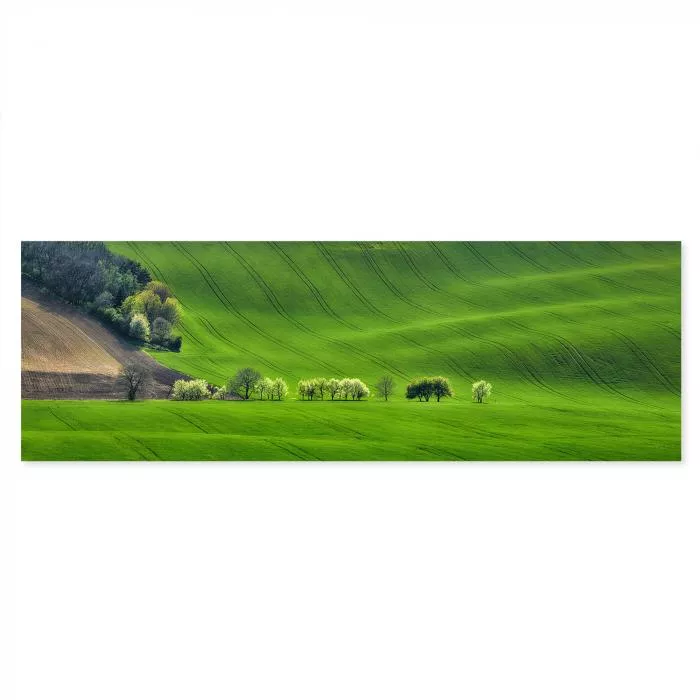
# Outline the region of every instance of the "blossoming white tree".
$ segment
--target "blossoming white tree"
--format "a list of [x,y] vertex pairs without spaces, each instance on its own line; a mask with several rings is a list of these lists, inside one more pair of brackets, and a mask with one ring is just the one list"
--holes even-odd
[[193,380],[178,380],[174,383],[171,395],[174,400],[185,401],[201,400],[210,398],[210,392],[206,381],[202,379],[195,379]]
[[278,377],[273,381],[272,386],[272,394],[273,398],[280,401],[286,398],[288,391],[288,387],[286,382],[282,378]]
[[472,384],[472,392],[473,400],[479,403],[483,403],[484,399],[488,398],[491,394],[492,390],[492,385],[484,380],[480,380]]

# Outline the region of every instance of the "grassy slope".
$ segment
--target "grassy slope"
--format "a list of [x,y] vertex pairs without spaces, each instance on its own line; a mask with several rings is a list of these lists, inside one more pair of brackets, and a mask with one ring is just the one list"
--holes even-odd
[[[282,404],[131,407],[134,415],[153,417],[134,425],[154,453],[163,458],[288,458],[294,430],[300,454],[323,457],[508,458],[679,458],[680,443],[680,246],[675,244],[423,243],[398,244],[124,243],[113,248],[145,263],[157,277],[169,283],[185,307],[183,352],[155,354],[162,363],[219,384],[239,366],[251,364],[270,376],[284,376],[292,387],[301,376],[359,376],[369,383],[385,372],[401,382],[420,373],[443,373],[452,379],[459,397],[449,404],[414,405],[397,397],[389,406],[379,402],[330,408],[291,402]],[[72,412],[78,428],[90,434],[53,425],[60,432],[25,436],[25,457],[46,457],[41,441],[60,440],[71,448],[56,454],[90,457],[91,447],[81,451],[76,443],[103,440],[100,456],[128,457],[106,430],[99,432],[98,411],[60,405],[53,412]],[[205,422],[198,428],[179,419],[170,448],[159,434],[164,410],[184,411]],[[474,406],[468,401],[471,380],[484,376],[496,387],[491,406]],[[40,424],[44,407],[27,405],[25,430]],[[114,403],[98,408],[118,418],[121,431],[125,409]],[[270,415],[276,431],[277,447],[269,441]],[[312,417],[315,411],[331,424],[326,428]],[[348,419],[364,439],[348,432]],[[323,430],[340,431],[331,441]],[[430,452],[443,441],[442,453]]]

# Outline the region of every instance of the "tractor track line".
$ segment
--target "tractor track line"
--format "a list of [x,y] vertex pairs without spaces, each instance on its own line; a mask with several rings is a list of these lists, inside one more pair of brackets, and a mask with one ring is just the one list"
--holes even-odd
[[623,333],[614,329],[606,329],[621,339],[638,359],[650,369],[652,373],[656,375],[660,382],[670,391],[677,396],[681,395],[680,391],[659,367],[655,363],[642,347],[637,344],[633,339]]
[[295,452],[290,448],[281,443],[276,442],[269,438],[265,441],[277,448],[291,455],[297,459],[307,461],[307,458],[302,455]]
[[154,460],[160,460],[160,457],[150,448],[131,434],[123,432],[114,432],[113,435],[114,439],[132,448],[142,460],[149,461]]
[[[139,246],[134,242],[128,242],[129,247],[133,250],[137,257],[140,257],[146,264],[150,268],[157,274],[157,278],[167,284],[171,291],[175,292],[173,287],[161,270],[152,260],[149,256],[147,256]],[[186,309],[192,308],[182,301],[183,300],[178,299],[179,303]]]
[[511,250],[519,257],[535,267],[541,271],[547,273],[552,272],[552,270],[539,263],[532,258],[523,251],[520,248],[517,244],[510,242],[505,242],[506,247]]
[[466,461],[464,457],[459,455],[444,448],[436,448],[425,446],[419,446],[418,449],[422,450],[439,458],[440,461]]
[[621,251],[610,242],[604,241],[598,241],[597,244],[607,251],[612,251],[616,255],[625,259],[631,260],[635,260],[635,258]]
[[217,297],[224,307],[245,323],[250,328],[269,341],[290,352],[306,359],[314,362],[332,372],[342,374],[342,370],[340,370],[327,363],[322,361],[315,357],[281,341],[265,331],[252,321],[232,304],[218,285],[211,274],[193,255],[178,243],[174,243],[175,247],[191,260],[192,264],[199,270],[205,282]]
[[[647,319],[647,322],[669,333],[676,338],[680,340],[682,335],[676,330],[671,328],[660,322]],[[603,306],[597,305],[591,305],[591,308],[598,310],[605,314],[619,318],[628,319],[625,315]],[[642,301],[639,305],[646,306]]]
[[255,270],[251,264],[246,261],[241,254],[234,250],[228,242],[224,242],[224,246],[226,247],[230,254],[234,256],[243,267],[279,315],[300,330],[309,333],[314,333],[311,329],[302,322],[295,319],[285,309],[272,289],[260,274]]
[[558,342],[560,346],[567,350],[571,358],[576,362],[587,377],[594,383],[610,393],[614,393],[628,401],[641,405],[648,406],[652,405],[629,396],[617,388],[613,383],[601,376],[592,363],[572,342],[557,334],[533,329],[509,318],[507,321],[510,325],[530,333],[537,333],[546,337],[548,336]]
[[642,289],[628,285],[624,283],[601,274],[597,274],[593,277],[611,286],[629,290],[634,292],[643,294],[647,296],[652,296],[655,294],[653,292],[648,290]]
[[274,370],[279,372],[286,373],[287,371],[272,361],[268,360],[264,357],[232,341],[223,335],[209,320],[202,316],[198,316],[200,321],[208,331],[230,346],[242,353],[249,356],[254,357],[259,361]]
[[[383,369],[396,373],[407,379],[407,375],[384,359],[361,349],[350,343],[329,337],[323,334],[313,330],[302,323],[295,320],[286,312],[278,301],[276,305],[269,297],[267,297],[279,314],[284,318],[301,330],[313,336],[322,341],[327,342],[358,356],[366,360],[372,361]],[[239,254],[232,250],[242,263],[246,263],[240,254]],[[267,285],[260,275],[262,284]],[[276,299],[274,293],[270,290],[271,295]],[[249,270],[251,277],[253,271]]]
[[287,264],[295,273],[300,280],[304,283],[316,300],[324,312],[346,327],[352,330],[361,331],[362,329],[339,316],[328,304],[320,291],[280,245],[276,242],[269,240],[268,244]]
[[197,428],[204,433],[209,434],[209,432],[200,425],[194,421],[180,413],[176,411],[172,410],[168,410],[168,414],[169,413],[180,418],[186,422]]
[[519,359],[517,355],[504,344],[491,340],[457,327],[449,326],[458,335],[490,345],[500,350],[516,371],[524,380],[537,387],[558,396],[569,399],[569,397],[549,387],[539,375],[525,363]]
[[356,242],[359,248],[365,261],[370,268],[390,291],[399,299],[410,306],[423,312],[435,316],[447,317],[446,314],[434,311],[414,302],[407,297],[393,284],[383,272],[378,264],[374,259],[369,251],[362,242]]
[[414,274],[425,285],[430,289],[440,294],[451,298],[463,304],[480,308],[484,308],[470,300],[449,291],[444,290],[427,278],[420,270],[411,256],[409,251],[399,242],[394,242],[405,261]]
[[442,290],[422,273],[413,260],[409,253],[401,243],[397,241],[394,244],[408,266],[416,277],[426,286],[435,292],[442,293]]
[[580,401],[555,389],[546,383],[544,379],[529,365],[520,359],[516,353],[503,343],[485,338],[467,330],[450,326],[456,334],[494,346],[499,349],[506,357],[517,372],[526,380],[535,386],[552,394],[576,403],[581,403]]
[[354,439],[370,438],[369,436],[358,431],[340,424],[335,424],[330,421],[320,418],[318,416],[306,413],[305,420],[309,419],[327,427],[329,427],[335,431],[347,434]]
[[468,283],[472,283],[469,279],[463,276],[439,247],[435,242],[429,241],[428,240],[428,244],[431,248],[441,260],[447,269],[460,279]]
[[552,246],[561,253],[566,256],[580,264],[590,267],[595,264],[587,261],[576,254],[572,251],[566,249],[562,244],[558,242],[550,241],[550,245]]
[[489,269],[500,276],[504,276],[510,278],[514,276],[501,270],[494,265],[482,254],[478,251],[472,243],[468,242],[461,242],[472,254],[473,256]]
[[161,457],[151,448],[143,442],[143,441],[132,435],[131,434],[130,438],[136,442],[136,443],[140,445],[158,461],[163,461]]
[[397,323],[397,321],[382,311],[371,302],[355,284],[351,281],[349,277],[335,260],[331,252],[320,242],[315,242],[314,244],[324,257],[328,263],[359,301],[369,310],[374,314],[387,320],[393,323]]
[[60,422],[67,426],[70,430],[75,431],[80,431],[66,420],[61,417],[55,412],[53,408],[49,407],[49,412]]
[[408,343],[427,351],[441,359],[454,371],[460,376],[471,382],[473,379],[452,357],[443,352],[433,348],[430,348],[407,336],[401,333],[397,333],[396,335]]

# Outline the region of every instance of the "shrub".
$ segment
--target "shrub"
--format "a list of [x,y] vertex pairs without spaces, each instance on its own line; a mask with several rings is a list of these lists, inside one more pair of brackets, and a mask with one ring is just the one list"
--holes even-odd
[[193,380],[177,380],[174,384],[172,390],[171,395],[174,400],[185,401],[193,401],[206,399],[210,397],[210,394],[207,382],[202,379],[195,379]]
[[148,341],[150,337],[150,330],[148,320],[145,315],[138,313],[132,316],[129,326],[129,333],[131,336],[143,341]]
[[182,336],[171,336],[165,343],[165,347],[175,352],[179,352],[181,350],[182,342]]
[[221,387],[216,387],[211,397],[212,399],[217,400],[225,400],[227,396],[225,386]]

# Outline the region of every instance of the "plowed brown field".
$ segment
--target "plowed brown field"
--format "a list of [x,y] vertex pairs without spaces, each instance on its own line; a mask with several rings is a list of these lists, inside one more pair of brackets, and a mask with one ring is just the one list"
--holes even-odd
[[158,398],[166,397],[174,381],[185,376],[162,366],[137,347],[120,338],[100,322],[68,304],[58,301],[42,293],[31,283],[23,280],[22,291],[22,398],[122,398],[124,393],[119,386],[119,370],[127,360],[135,360],[148,366],[153,374],[151,397]]

